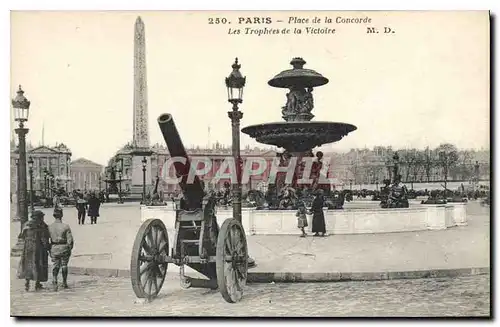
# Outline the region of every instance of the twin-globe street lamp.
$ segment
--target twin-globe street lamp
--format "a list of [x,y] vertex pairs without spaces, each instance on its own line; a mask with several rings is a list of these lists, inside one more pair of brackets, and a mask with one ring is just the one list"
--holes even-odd
[[[17,92],[17,96],[11,101],[14,111],[15,121],[19,123],[19,127],[15,129],[15,131],[19,139],[19,157],[18,182],[19,180],[18,191],[19,215],[21,226],[21,233],[25,224],[28,220],[27,189],[27,179],[26,172],[27,174],[26,145],[26,135],[30,129],[24,127],[24,123],[28,121],[29,114],[30,102],[24,95],[24,91],[22,89],[20,84]],[[20,255],[23,249],[24,242],[20,232],[17,242],[12,250],[11,255],[16,256]]]
[[[239,70],[241,66],[238,62],[238,58],[235,58],[235,62],[232,66],[232,71],[229,76],[224,80],[227,88],[228,100],[233,106],[231,111],[228,111],[228,117],[230,118],[232,127],[232,154],[236,169],[237,182],[232,184],[232,195],[233,217],[242,223],[242,215],[241,198],[242,190],[241,186],[242,168],[242,162],[240,154],[240,121],[244,114],[239,110],[238,105],[243,102],[243,91],[246,81],[246,77],[243,77]],[[248,256],[248,267],[254,267],[255,263],[254,259]]]

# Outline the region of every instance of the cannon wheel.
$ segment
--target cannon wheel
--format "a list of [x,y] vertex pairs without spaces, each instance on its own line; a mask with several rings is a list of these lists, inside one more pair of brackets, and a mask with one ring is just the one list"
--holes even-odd
[[216,268],[218,287],[224,299],[230,303],[237,303],[242,297],[243,293],[243,289],[246,284],[248,264],[248,251],[245,233],[243,227],[239,221],[233,218],[225,220],[219,232],[217,241],[216,260]]
[[168,256],[169,246],[168,236],[166,228],[162,221],[158,219],[149,219],[142,224],[136,236],[132,251],[130,271],[132,286],[134,292],[138,298],[146,298],[150,299],[156,297],[161,289],[167,272],[168,263],[164,262],[164,258]]

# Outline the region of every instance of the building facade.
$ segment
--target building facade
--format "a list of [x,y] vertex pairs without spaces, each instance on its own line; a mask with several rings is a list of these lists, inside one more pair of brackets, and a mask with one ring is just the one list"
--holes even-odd
[[80,158],[71,162],[71,169],[72,189],[84,191],[87,190],[105,190],[105,183],[103,177],[104,167],[101,165],[90,160],[84,158]]
[[[51,183],[52,187],[64,189],[66,191],[71,191],[71,180],[70,176],[71,168],[71,151],[67,146],[62,143],[52,147],[43,145],[37,147],[27,146],[27,159],[33,159],[33,190],[37,192],[42,192],[46,190],[48,184],[47,180],[52,179]],[[11,192],[17,191],[18,173],[18,169],[17,160],[19,159],[18,148],[11,148]],[[29,164],[27,166],[28,190],[30,190],[30,183]]]
[[[230,180],[226,178],[220,178],[216,182],[214,178],[222,163],[227,157],[231,157],[232,153],[230,148],[224,147],[217,144],[212,148],[194,148],[186,149],[188,156],[193,160],[197,158],[208,158],[211,163],[211,169],[202,177],[206,188],[213,189],[222,189],[225,182]],[[153,153],[148,159],[151,163],[151,181],[146,181],[147,189],[154,188],[157,176],[161,176],[158,188],[166,193],[174,193],[180,191],[179,186],[172,180],[167,178],[175,176],[174,166],[170,166],[170,171],[167,173],[162,170],[170,156],[167,148],[156,143],[151,149]],[[132,190],[131,177],[132,170],[138,168],[133,166],[133,146],[129,144],[121,149],[110,159],[106,168],[106,174],[108,177],[112,166],[117,173],[116,178],[122,180],[122,191],[129,192]],[[267,164],[266,168],[263,174],[250,177],[249,183],[243,186],[243,190],[252,188],[255,189],[263,181],[267,180],[272,162],[276,156],[276,152],[270,149],[249,148],[241,149],[241,155],[244,165],[248,157],[261,157],[265,159]],[[199,168],[203,168],[200,164]]]

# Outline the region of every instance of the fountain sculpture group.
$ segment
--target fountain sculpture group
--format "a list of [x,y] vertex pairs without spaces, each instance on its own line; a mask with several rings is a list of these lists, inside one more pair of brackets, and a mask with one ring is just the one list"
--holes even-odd
[[[356,126],[347,123],[316,121],[311,121],[314,116],[312,112],[314,107],[313,92],[314,87],[318,87],[328,83],[328,79],[313,70],[303,68],[306,63],[302,58],[294,58],[290,63],[293,68],[283,71],[270,80],[268,84],[273,87],[288,89],[286,104],[282,108],[282,116],[284,122],[265,123],[244,127],[242,131],[258,141],[258,142],[283,148],[283,152],[278,154],[279,160],[279,166],[284,167],[288,166],[292,157],[296,157],[296,166],[291,184],[285,182],[286,173],[278,174],[275,185],[270,184],[270,189],[266,197],[269,208],[279,209],[295,208],[299,200],[306,201],[315,190],[322,189],[329,198],[336,203],[333,207],[338,207],[338,203],[344,199],[340,193],[331,193],[329,184],[321,183],[320,178],[322,171],[323,164],[322,160],[323,156],[322,152],[318,151],[309,176],[304,176],[305,163],[301,160],[306,157],[314,157],[312,149],[319,146],[339,141],[350,132],[356,130]],[[311,179],[311,183],[297,183],[302,179]]]

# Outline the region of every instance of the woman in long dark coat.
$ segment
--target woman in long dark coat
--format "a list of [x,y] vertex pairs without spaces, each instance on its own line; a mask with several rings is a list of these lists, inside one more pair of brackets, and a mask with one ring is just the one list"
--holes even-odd
[[325,220],[323,211],[324,201],[322,190],[318,190],[314,199],[311,207],[311,211],[313,215],[312,222],[312,232],[316,234],[313,235],[318,237],[320,232],[323,237],[326,232]]
[[91,224],[96,224],[97,222],[97,217],[99,217],[100,200],[96,197],[95,193],[92,193],[88,201],[88,210],[87,214],[91,219]]
[[48,279],[48,252],[50,249],[49,237],[50,238],[47,224],[43,221],[44,213],[39,210],[35,210],[32,215],[32,219],[28,221],[23,229],[21,236],[24,240],[24,246],[18,270],[17,277],[20,279],[25,279],[25,288],[27,292],[29,289],[31,280],[35,280],[35,290],[39,290],[43,288],[40,282],[46,282]]

